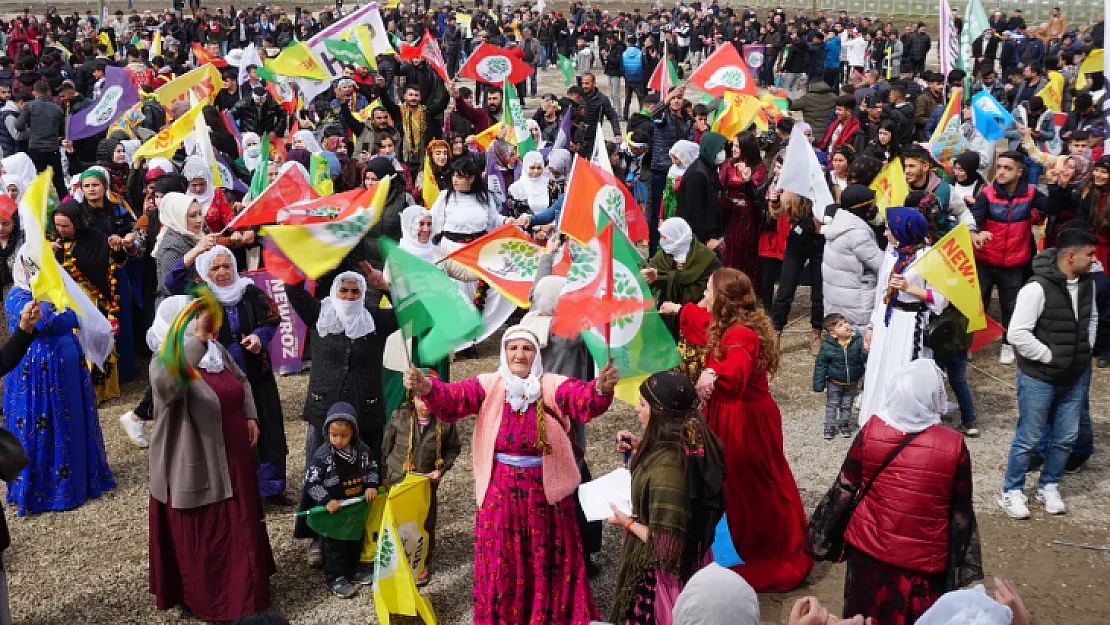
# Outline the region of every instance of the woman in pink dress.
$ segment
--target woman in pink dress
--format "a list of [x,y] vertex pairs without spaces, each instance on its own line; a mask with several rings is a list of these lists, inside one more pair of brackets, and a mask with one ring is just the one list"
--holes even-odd
[[758,251],[763,225],[764,198],[760,190],[768,179],[767,167],[763,164],[758,141],[751,133],[743,132],[732,142],[731,157],[721,166],[719,174],[721,187],[719,203],[725,226],[725,245],[722,257],[724,265],[744,272],[755,285],[762,285],[761,263]]
[[587,577],[572,495],[581,478],[567,432],[571,421],[584,423],[608,410],[619,375],[611,363],[602,368],[596,380],[588,382],[543,373],[538,338],[529,330],[519,326],[508,329],[503,336],[499,371],[451,384],[427,378],[415,367],[405,372],[405,386],[419,394],[433,414],[449,424],[468,416],[477,415],[473,439],[473,458],[478,511],[475,524],[474,619],[475,625],[584,625],[599,618]]

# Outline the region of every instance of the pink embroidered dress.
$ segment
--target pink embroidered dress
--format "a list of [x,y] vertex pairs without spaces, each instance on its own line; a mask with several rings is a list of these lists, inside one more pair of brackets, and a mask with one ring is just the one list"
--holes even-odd
[[[477,492],[482,492],[482,480],[489,479],[475,521],[474,625],[586,625],[599,617],[586,574],[584,557],[572,500],[569,495],[550,505],[544,486],[543,466],[517,467],[493,460],[490,472],[482,477],[482,461],[475,457]],[[432,391],[423,397],[431,412],[444,422],[453,423],[467,416],[479,414],[475,430],[475,456],[482,447],[481,436],[494,436],[493,453],[539,457],[536,404],[529,405],[523,413],[512,410],[508,403],[501,403],[500,414],[487,396],[504,397],[504,386],[499,379],[490,387],[490,376],[461,381],[447,384],[432,378]],[[553,387],[545,378],[545,413],[557,412],[567,419],[584,423],[606,412],[613,396],[599,394],[595,383],[568,379]],[[561,433],[549,417],[547,435],[555,450],[566,449],[554,441]]]

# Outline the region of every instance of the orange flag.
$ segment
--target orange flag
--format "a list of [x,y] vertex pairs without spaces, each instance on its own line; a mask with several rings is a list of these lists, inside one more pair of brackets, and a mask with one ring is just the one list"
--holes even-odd
[[496,290],[519,307],[526,308],[530,306],[529,293],[534,283],[538,269],[541,250],[530,238],[512,224],[505,224],[450,254],[449,258],[478,274]]
[[[646,219],[630,190],[611,173],[579,156],[577,157],[568,183],[564,207],[560,217],[559,230],[585,245],[597,235],[599,229],[607,221],[612,221],[634,242],[647,241],[648,229]],[[602,213],[608,216],[607,220],[601,218]]]

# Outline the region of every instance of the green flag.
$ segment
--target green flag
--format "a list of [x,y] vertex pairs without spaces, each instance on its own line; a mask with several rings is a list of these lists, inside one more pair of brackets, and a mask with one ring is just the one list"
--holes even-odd
[[270,152],[269,133],[265,131],[262,135],[260,148],[261,158],[253,174],[248,193],[248,196],[252,199],[259,197],[269,184],[268,177],[268,166],[270,159]]
[[433,362],[441,360],[461,345],[479,337],[483,327],[481,314],[450,278],[438,268],[400,249],[397,243],[386,237],[380,237],[380,245],[393,280],[391,293],[398,323],[406,341],[419,336],[419,357],[422,362]]
[[527,128],[526,117],[514,86],[507,81],[503,85],[503,117],[502,122],[503,126],[512,126],[515,130],[515,143],[518,148],[518,153],[522,156],[527,153],[536,150],[535,142]]
[[564,80],[565,86],[569,87],[574,83],[575,61],[560,54],[558,56],[558,66],[563,76]]
[[335,39],[323,39],[326,50],[339,61],[343,63],[364,66],[368,65],[366,58],[357,43]]
[[[674,340],[661,318],[656,308],[653,306],[645,310],[613,321],[610,325],[609,343],[598,330],[583,331],[582,336],[595,362],[600,368],[611,356],[622,380],[617,389],[617,398],[634,405],[640,382],[648,375],[675,367],[682,361]],[[640,265],[644,260],[635,247],[619,228],[613,228],[613,295],[620,298],[638,297],[649,301],[654,297],[649,286],[640,274]],[[598,232],[610,222],[602,210],[598,219]],[[588,248],[575,246],[579,252],[598,253]],[[574,280],[573,275],[567,275],[568,282]]]
[[343,507],[334,513],[330,513],[325,506],[317,506],[297,515],[304,516],[308,526],[319,534],[331,539],[352,541],[361,540],[366,529],[366,523],[369,512],[369,506],[364,495],[356,498],[343,501]]

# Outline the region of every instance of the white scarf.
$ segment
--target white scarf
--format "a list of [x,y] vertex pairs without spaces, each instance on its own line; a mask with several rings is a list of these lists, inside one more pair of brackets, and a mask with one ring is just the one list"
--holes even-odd
[[[374,320],[365,306],[366,282],[363,276],[355,272],[348,271],[338,274],[332,284],[329,297],[322,301],[316,327],[321,337],[343,333],[350,339],[357,339],[375,331]],[[343,281],[353,281],[358,282],[361,294],[358,300],[350,301],[337,298],[337,293]]]
[[[233,253],[227,247],[217,245],[196,257],[195,264],[197,272],[207,283],[220,303],[226,306],[235,306],[239,304],[246,289],[254,283],[251,279],[239,276],[237,261]],[[218,255],[227,255],[230,260],[235,279],[229,286],[219,286],[208,275],[212,263]]]
[[933,425],[941,423],[940,415],[947,409],[947,397],[941,373],[932,359],[919,359],[902,366],[886,381],[886,392],[883,404],[877,414],[887,424],[905,434],[920,432]]
[[146,334],[147,346],[153,353],[157,353],[161,350],[163,343],[171,325],[178,315],[188,304],[193,298],[188,295],[179,295],[166,298],[157,308],[156,316]]
[[324,150],[310,130],[300,130],[293,135],[294,140],[299,139],[303,142],[305,149],[312,154],[318,154]]
[[539,152],[533,151],[526,154],[523,160],[521,176],[509,188],[510,195],[515,199],[527,201],[530,210],[535,213],[548,208],[550,201],[548,189],[549,176],[544,173],[534,179],[530,174],[530,167],[537,162],[543,166],[543,157]]
[[[504,383],[506,391],[506,401],[515,412],[522,412],[539,399],[542,393],[541,377],[543,373],[542,362],[538,340],[531,331],[520,326],[514,326],[504,333],[501,343],[500,366],[498,372]],[[528,377],[524,378],[520,377],[511,371],[508,365],[506,354],[506,347],[508,342],[519,339],[528,340],[535,347],[535,356]]]
[[660,245],[665,253],[672,256],[677,263],[685,263],[688,254],[692,245],[693,237],[692,230],[685,220],[676,216],[663,222],[659,227],[659,233],[667,239],[660,239]]
[[200,235],[189,231],[187,224],[187,215],[194,198],[184,193],[172,192],[164,195],[159,202],[159,217],[161,228],[158,234],[152,251],[153,255],[158,256],[167,232],[173,231],[187,238],[192,243],[199,241]]
[[430,236],[427,242],[421,243],[417,236],[417,232],[420,220],[425,217],[432,218],[432,212],[419,205],[414,205],[406,208],[401,214],[402,236],[399,245],[400,249],[427,262],[434,264],[440,260],[441,256],[436,245],[431,240]]
[[262,159],[260,139],[256,133],[251,132],[247,132],[242,134],[243,154],[243,159],[245,167],[252,173],[256,170]]
[[212,181],[212,176],[210,167],[203,158],[194,155],[187,158],[183,166],[182,173],[188,183],[197,178],[205,179],[206,185],[206,190],[201,194],[195,194],[191,192],[188,195],[200,203],[202,209],[206,214],[214,199],[215,193],[215,188]]
[[223,353],[219,346],[218,340],[213,339],[207,340],[207,348],[206,352],[199,362],[197,366],[209,373],[220,373],[224,368],[224,364]]

